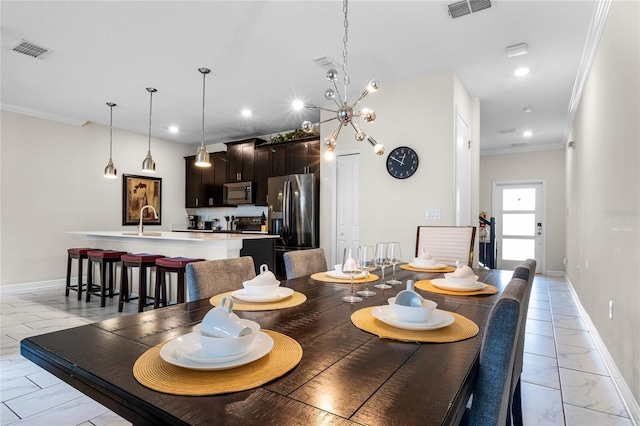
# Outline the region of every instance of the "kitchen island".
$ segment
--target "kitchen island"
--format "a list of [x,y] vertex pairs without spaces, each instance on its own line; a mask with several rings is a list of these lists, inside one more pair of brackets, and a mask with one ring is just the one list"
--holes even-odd
[[141,236],[135,231],[84,231],[75,233],[87,236],[87,245],[98,248],[125,251],[132,253],[141,253],[160,254],[167,257],[179,257],[202,258],[209,260],[235,258],[242,256],[252,256],[257,267],[263,263],[267,263],[270,270],[274,268],[275,260],[274,247],[277,235],[249,233],[176,232],[165,232],[145,231]]

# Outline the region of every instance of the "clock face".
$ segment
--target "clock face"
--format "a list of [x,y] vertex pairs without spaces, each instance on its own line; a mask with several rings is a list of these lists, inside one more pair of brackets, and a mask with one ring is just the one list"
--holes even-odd
[[398,179],[405,179],[411,177],[416,171],[418,167],[418,155],[414,150],[408,147],[397,147],[390,152],[387,158],[386,167],[390,175]]

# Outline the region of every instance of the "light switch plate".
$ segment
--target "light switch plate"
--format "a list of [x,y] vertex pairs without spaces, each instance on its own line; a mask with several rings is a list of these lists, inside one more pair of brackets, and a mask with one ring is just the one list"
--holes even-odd
[[439,209],[426,209],[426,218],[429,219],[440,219],[441,215],[441,209],[437,208]]

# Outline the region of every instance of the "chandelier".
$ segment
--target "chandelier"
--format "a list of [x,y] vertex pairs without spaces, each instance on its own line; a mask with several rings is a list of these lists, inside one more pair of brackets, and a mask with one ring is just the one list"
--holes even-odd
[[294,109],[322,110],[331,112],[336,115],[332,118],[314,123],[307,121],[302,122],[302,129],[308,133],[312,133],[315,126],[334,120],[338,120],[338,127],[325,139],[324,144],[328,152],[333,154],[341,128],[350,124],[355,131],[355,140],[360,141],[367,140],[372,146],[377,155],[384,155],[384,146],[376,141],[373,137],[366,135],[353,120],[357,117],[361,118],[367,123],[373,122],[376,117],[375,112],[365,108],[355,112],[356,106],[371,93],[377,91],[380,87],[380,82],[374,78],[370,80],[367,87],[363,90],[359,98],[349,106],[347,92],[350,81],[347,70],[348,17],[348,0],[343,0],[344,25],[343,48],[343,62],[342,66],[344,87],[344,96],[341,97],[337,85],[338,71],[332,68],[327,71],[326,78],[333,84],[334,88],[330,88],[325,91],[325,99],[335,102],[339,109],[335,110],[304,104],[300,101],[294,102]]

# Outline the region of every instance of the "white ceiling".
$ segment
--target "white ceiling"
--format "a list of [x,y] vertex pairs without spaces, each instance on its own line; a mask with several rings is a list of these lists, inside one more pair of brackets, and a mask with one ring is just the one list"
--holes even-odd
[[[343,46],[342,1],[5,1],[1,1],[2,108],[63,121],[109,125],[109,102],[115,102],[114,127],[147,134],[149,123],[149,96],[146,86],[159,90],[153,97],[153,136],[191,144],[200,143],[202,116],[202,77],[197,68],[206,67],[212,70],[206,81],[205,142],[223,142],[299,128],[302,120],[318,118],[292,111],[290,102],[296,98],[321,106],[325,89],[329,87],[322,69],[311,60],[326,55],[341,62]],[[497,0],[490,9],[453,20],[447,15],[446,1],[350,1],[349,8],[348,70],[351,78],[351,98],[374,76],[385,84],[439,71],[454,69],[471,96],[478,97],[481,103],[481,149],[483,153],[514,149],[511,145],[526,142],[525,150],[562,147],[566,135],[569,104],[596,1],[551,1]],[[52,50],[43,59],[35,59],[9,50],[21,38]],[[530,54],[507,58],[505,47],[527,42]],[[513,71],[524,64],[532,70],[526,78],[515,78]],[[250,108],[254,114],[249,119],[239,115],[242,108]],[[172,135],[168,130],[169,125],[178,125],[181,132]],[[502,135],[498,130],[515,128],[518,132]],[[534,132],[529,139],[520,135],[526,128]],[[523,113],[524,106],[533,106],[534,113]]]

